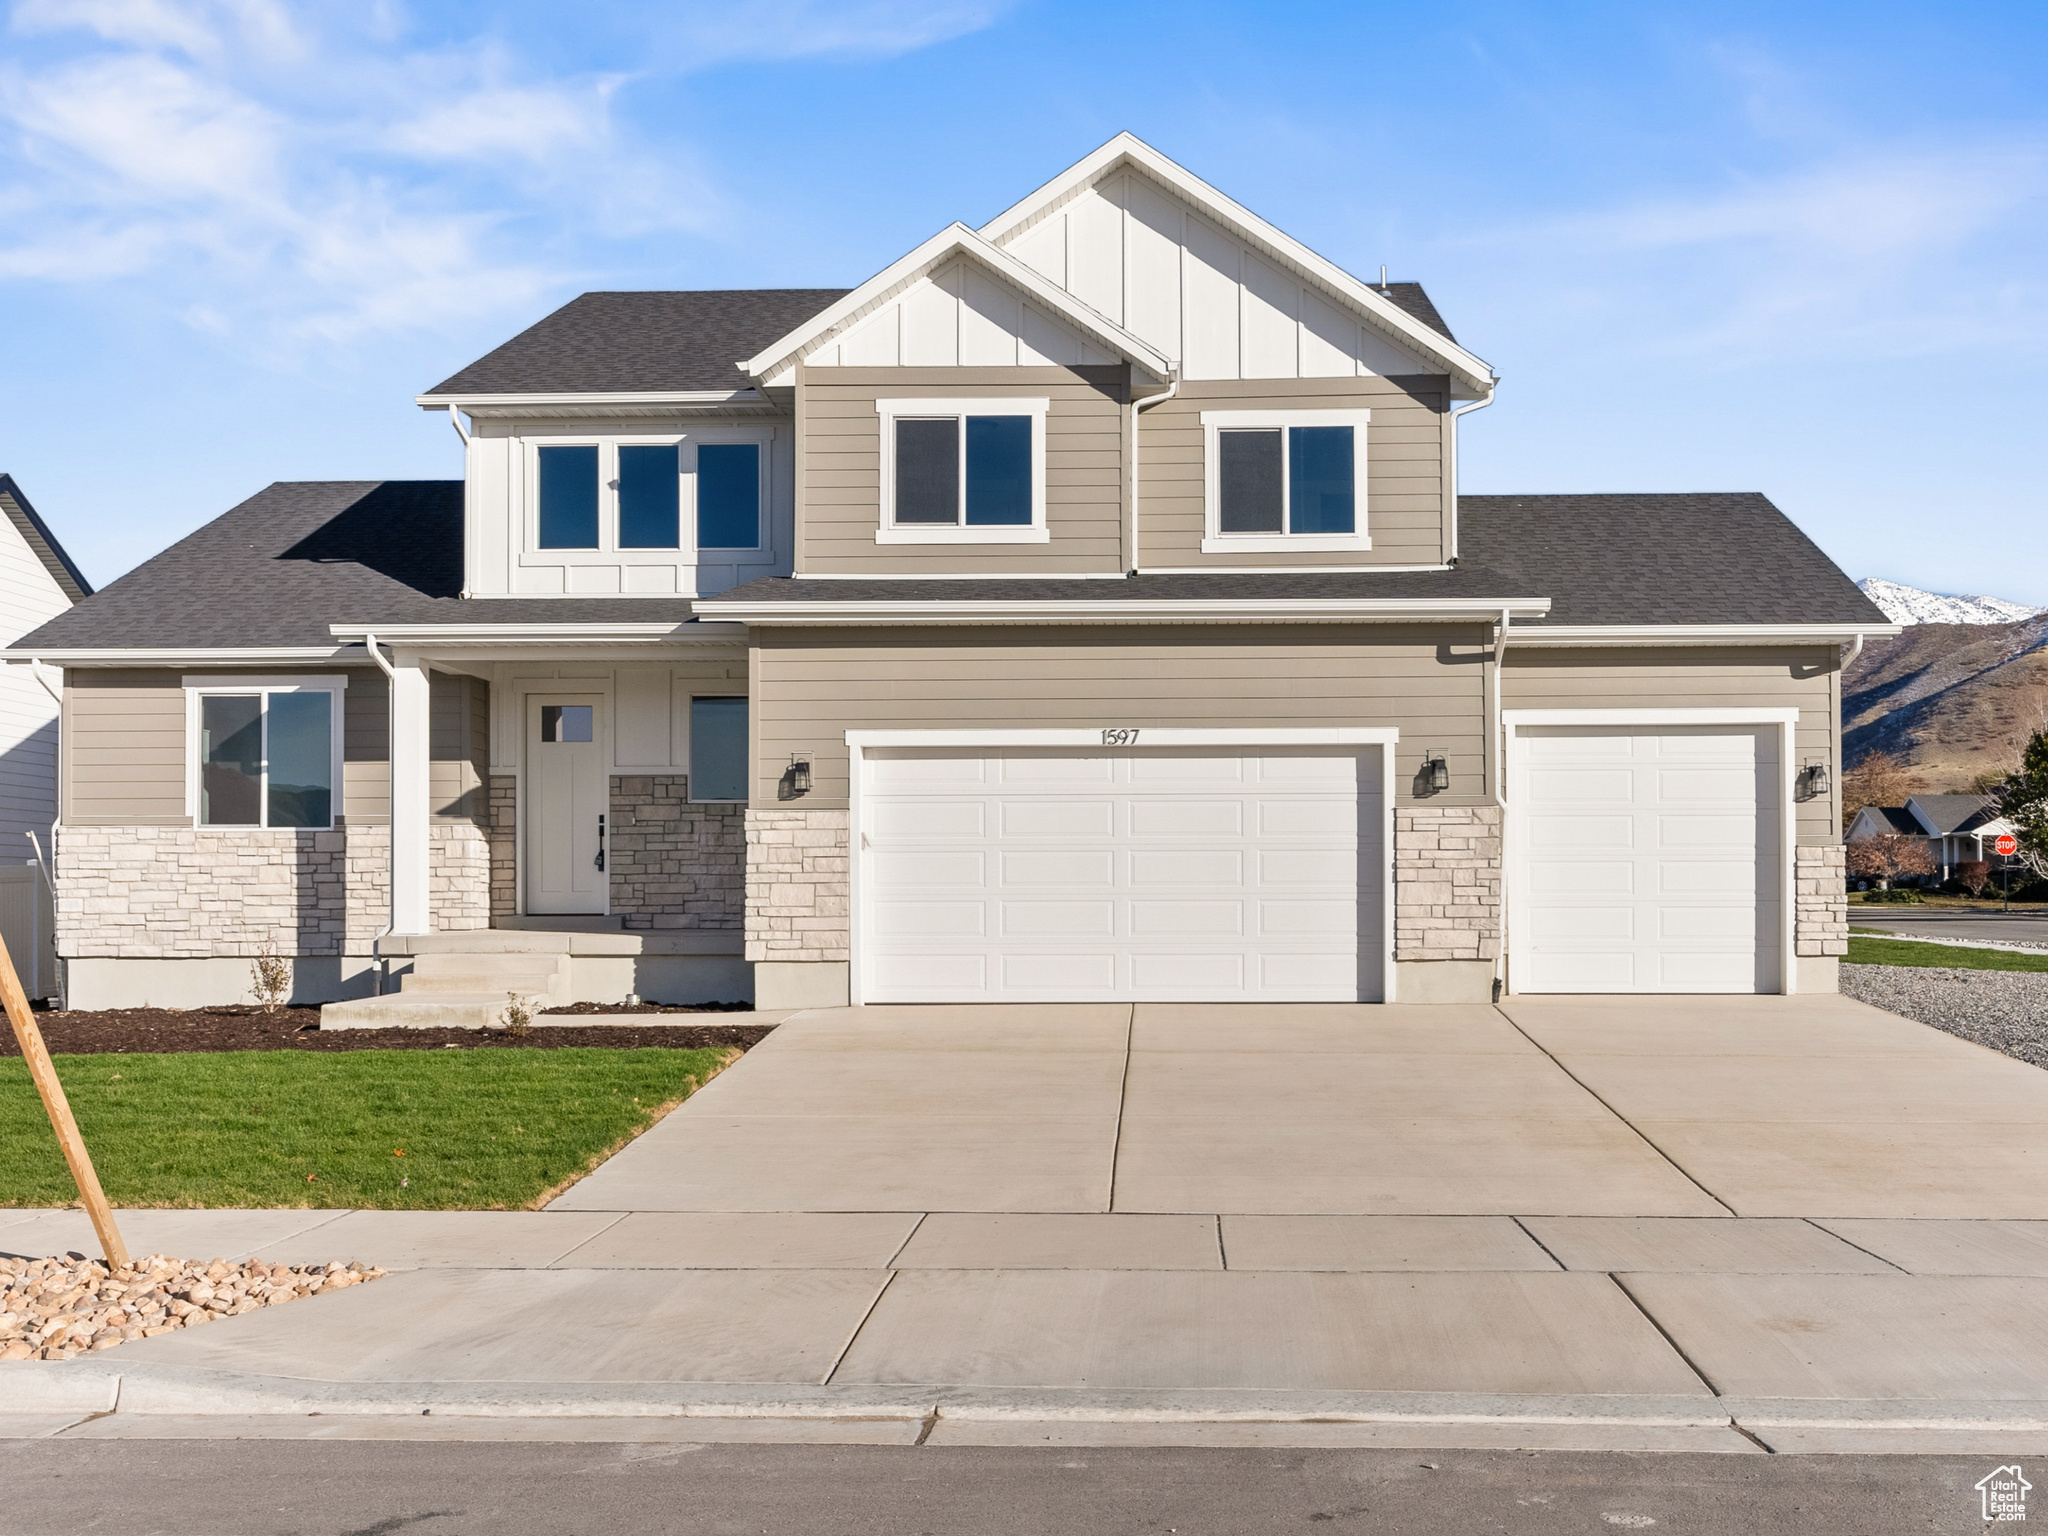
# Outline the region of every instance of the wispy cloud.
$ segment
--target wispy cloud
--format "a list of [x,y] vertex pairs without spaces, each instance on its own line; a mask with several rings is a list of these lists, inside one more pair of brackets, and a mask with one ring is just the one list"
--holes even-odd
[[1996,341],[2048,346],[2048,287],[2033,256],[2048,228],[2048,141],[2010,139],[1992,143],[1871,149],[1767,176],[1730,177],[1720,186],[1688,195],[1668,195],[1490,233],[1484,242],[1512,254],[1523,276],[1536,276],[1562,312],[1634,315],[1631,349],[1733,363],[1822,348],[1864,355],[1911,356]]
[[[414,42],[397,8],[256,0],[20,0],[9,16],[16,43],[0,68],[0,119],[14,143],[0,142],[0,204],[11,216],[0,238],[0,281],[88,284],[126,278],[146,283],[150,301],[231,344],[274,355],[415,328],[446,328],[533,305],[543,293],[605,264],[607,242],[650,235],[716,232],[729,218],[729,200],[689,143],[656,142],[622,124],[614,106],[633,75],[553,69],[490,37]],[[1004,8],[1000,0],[898,0],[836,5],[799,0],[727,5],[613,12],[595,0],[589,16],[639,30],[645,47],[619,49],[638,72],[701,69],[735,61],[880,57],[921,47],[983,27]]]

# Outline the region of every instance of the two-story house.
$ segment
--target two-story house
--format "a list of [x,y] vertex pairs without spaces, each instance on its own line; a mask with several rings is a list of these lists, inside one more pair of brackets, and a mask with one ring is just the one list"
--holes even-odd
[[1843,655],[1893,626],[1760,494],[1459,496],[1460,419],[1492,400],[1497,380],[1414,284],[1360,281],[1126,134],[978,229],[953,224],[853,290],[586,294],[418,398],[462,435],[463,482],[272,485],[17,646],[65,672],[65,802],[58,839],[59,929],[73,1006],[236,998],[261,950],[292,956],[302,999],[362,997],[408,969],[399,995],[341,1012],[395,1018],[427,997],[481,1010],[514,986],[557,997],[754,998],[761,1005],[1052,1000],[1467,1001],[1516,992],[1830,991],[1847,936],[1835,771]]

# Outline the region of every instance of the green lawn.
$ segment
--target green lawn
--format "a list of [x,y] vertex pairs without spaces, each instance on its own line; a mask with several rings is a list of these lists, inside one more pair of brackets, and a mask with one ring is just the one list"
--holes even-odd
[[1852,927],[1846,963],[1862,964],[2039,972],[2048,971],[2048,952],[2036,954],[1900,940],[1861,937]]
[[[582,1173],[712,1076],[733,1053],[722,1049],[504,1049],[486,1050],[59,1055],[55,1062],[107,1194],[116,1205],[170,1207],[351,1207],[395,1209],[522,1208]],[[23,1061],[0,1058],[0,1206],[64,1205],[77,1195]]]

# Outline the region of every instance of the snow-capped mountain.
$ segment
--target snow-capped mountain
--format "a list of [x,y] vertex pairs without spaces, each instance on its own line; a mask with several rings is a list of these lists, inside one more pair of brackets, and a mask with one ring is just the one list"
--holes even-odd
[[2048,613],[2048,609],[2034,607],[1995,597],[1979,595],[1941,595],[1881,578],[1866,578],[1857,585],[1893,622],[1907,625],[1925,623],[1984,625],[2009,623]]

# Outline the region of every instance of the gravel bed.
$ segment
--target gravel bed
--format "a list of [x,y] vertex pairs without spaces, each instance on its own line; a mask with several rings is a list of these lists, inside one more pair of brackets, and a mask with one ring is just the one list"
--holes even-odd
[[1942,1030],[2048,1070],[2048,973],[1844,964],[1840,967],[1841,991],[1862,1002]]
[[62,1360],[164,1333],[346,1287],[383,1276],[385,1270],[356,1263],[298,1267],[268,1264],[263,1261],[184,1261],[156,1254],[133,1262],[129,1268],[111,1272],[103,1261],[71,1255],[38,1259],[0,1258],[0,1360]]

